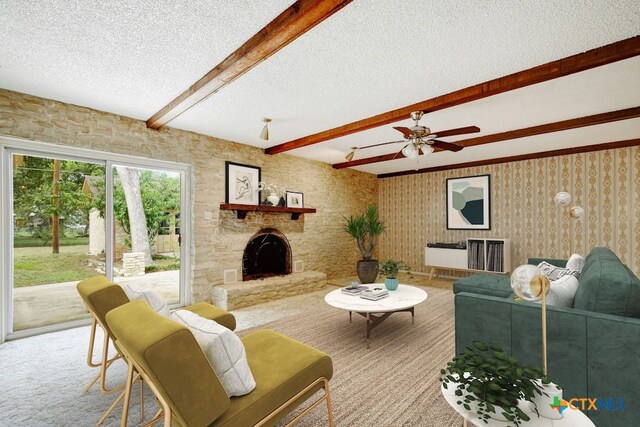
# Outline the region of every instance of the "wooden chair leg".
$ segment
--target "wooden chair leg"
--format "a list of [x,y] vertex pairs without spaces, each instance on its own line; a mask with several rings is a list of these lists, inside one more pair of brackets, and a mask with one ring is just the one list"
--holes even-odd
[[93,362],[93,354],[95,341],[95,337],[97,330],[97,321],[95,317],[96,316],[92,316],[92,325],[90,335],[89,345],[87,357],[87,362],[88,366],[93,368],[101,366],[101,363],[97,363]]
[[93,360],[93,354],[95,347],[95,339],[98,324],[97,319],[93,315],[92,325],[90,335],[89,345],[87,357],[87,364],[91,367],[98,367],[101,369],[91,382],[87,385],[83,391],[83,394],[88,392],[96,382],[100,381],[100,389],[103,393],[110,394],[123,389],[124,385],[119,386],[109,390],[106,386],[106,371],[112,363],[121,357],[118,353],[111,359],[108,358],[109,344],[110,339],[103,327],[104,336],[103,341],[103,349],[100,363],[95,363]]
[[106,387],[106,374],[109,367],[113,362],[121,357],[120,355],[115,355],[112,359],[108,359],[109,345],[110,339],[108,335],[105,330],[105,333],[103,343],[103,348],[102,361],[100,375],[100,390],[106,394],[110,394],[118,391],[124,388],[125,384],[122,384],[116,387],[110,389]]
[[125,385],[124,397],[122,415],[121,423],[121,427],[127,427],[129,404],[130,404],[131,390],[133,385],[134,367],[132,363],[128,361],[128,368],[127,379]]
[[329,427],[333,427],[334,426],[332,410],[332,405],[329,388],[329,381],[325,378],[322,380],[324,381],[325,397],[327,404],[328,415],[329,423]]

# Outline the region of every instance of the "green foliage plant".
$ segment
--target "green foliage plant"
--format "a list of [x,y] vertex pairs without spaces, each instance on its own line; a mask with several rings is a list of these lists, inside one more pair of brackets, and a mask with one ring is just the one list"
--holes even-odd
[[411,272],[411,267],[407,265],[402,261],[397,261],[392,259],[388,259],[378,266],[377,270],[380,276],[392,279],[397,277],[400,270],[406,271],[410,277],[414,277]]
[[530,417],[517,406],[519,398],[530,401],[537,395],[543,395],[542,388],[535,381],[543,379],[543,372],[537,368],[520,366],[515,358],[505,355],[502,348],[494,344],[489,345],[475,340],[462,354],[453,358],[441,372],[440,380],[446,390],[450,386],[456,386],[455,395],[458,399],[457,404],[463,406],[466,410],[471,410],[471,405],[475,403],[477,416],[487,424],[491,413],[496,413],[499,409],[502,415],[515,426],[519,426],[524,422],[529,421]]
[[359,249],[364,260],[371,260],[378,238],[386,228],[385,223],[379,217],[378,207],[375,205],[369,205],[363,213],[357,216],[343,217],[345,221],[343,229],[356,240]]

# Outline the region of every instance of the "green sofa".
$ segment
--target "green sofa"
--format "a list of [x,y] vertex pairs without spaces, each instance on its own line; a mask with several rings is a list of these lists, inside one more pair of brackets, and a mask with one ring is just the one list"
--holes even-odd
[[[640,417],[640,280],[608,248],[595,248],[588,255],[579,279],[579,284],[572,308],[549,306],[547,313],[548,370],[550,378],[564,388],[564,398],[623,399],[624,408],[616,404],[605,410],[605,400],[598,410],[584,411],[597,426],[618,427],[637,425]],[[492,275],[472,275],[454,283],[455,306],[456,354],[460,353],[475,340],[499,344],[524,364],[541,366],[541,316],[539,304],[513,300],[509,277]],[[545,260],[564,267],[563,260]],[[529,259],[530,264],[538,264],[543,259]]]

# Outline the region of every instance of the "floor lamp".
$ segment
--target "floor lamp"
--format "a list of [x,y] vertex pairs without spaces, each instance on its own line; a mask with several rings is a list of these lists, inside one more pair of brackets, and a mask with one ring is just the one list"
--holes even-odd
[[518,267],[512,272],[510,283],[515,294],[524,300],[533,302],[537,301],[541,301],[542,351],[543,372],[545,377],[547,377],[547,363],[546,304],[546,295],[549,291],[550,283],[548,279],[537,266],[527,264]]

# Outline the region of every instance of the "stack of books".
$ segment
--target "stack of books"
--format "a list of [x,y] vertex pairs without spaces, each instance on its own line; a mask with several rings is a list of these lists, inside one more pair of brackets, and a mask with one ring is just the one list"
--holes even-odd
[[368,289],[363,291],[360,295],[361,298],[369,300],[375,301],[388,297],[388,291],[385,289],[379,288],[375,288],[373,289]]
[[364,291],[368,289],[368,287],[363,285],[361,285],[356,288],[351,287],[351,286],[344,288],[341,290],[343,294],[352,295],[358,295],[362,293]]

